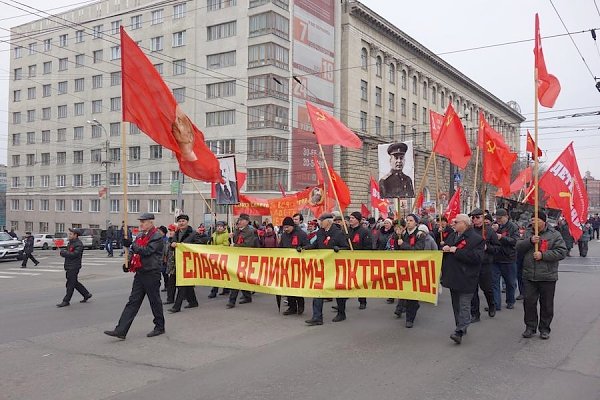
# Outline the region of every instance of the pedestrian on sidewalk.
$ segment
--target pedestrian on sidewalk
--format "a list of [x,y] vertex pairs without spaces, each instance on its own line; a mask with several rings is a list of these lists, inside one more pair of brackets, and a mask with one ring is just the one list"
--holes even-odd
[[69,240],[67,246],[59,252],[60,256],[64,258],[64,268],[66,272],[66,293],[61,303],[56,306],[60,308],[71,305],[69,304],[75,289],[84,297],[80,302],[85,304],[93,295],[78,280],[78,275],[82,265],[82,257],[84,248],[83,244],[79,238],[81,232],[79,229],[69,228],[68,238]]
[[589,222],[584,224],[583,229],[583,233],[578,242],[578,246],[579,252],[580,257],[586,257],[588,252],[589,246],[589,242],[593,237],[594,233],[593,232],[593,228]]
[[27,230],[26,235],[24,240],[24,244],[23,257],[21,268],[26,268],[28,260],[31,259],[36,267],[39,263],[33,255],[34,245],[34,238],[31,232]]

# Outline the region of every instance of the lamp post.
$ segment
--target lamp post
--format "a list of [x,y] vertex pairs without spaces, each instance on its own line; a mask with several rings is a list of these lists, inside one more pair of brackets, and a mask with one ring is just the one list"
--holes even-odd
[[110,198],[109,180],[110,178],[110,167],[111,161],[109,161],[109,157],[110,145],[109,136],[104,126],[95,118],[90,121],[88,119],[87,123],[93,126],[96,126],[102,129],[106,137],[105,146],[105,160],[101,163],[105,165],[105,171],[106,179],[105,177],[106,187],[105,185],[106,193],[107,206],[105,226],[108,231],[110,220],[110,205],[111,207]]

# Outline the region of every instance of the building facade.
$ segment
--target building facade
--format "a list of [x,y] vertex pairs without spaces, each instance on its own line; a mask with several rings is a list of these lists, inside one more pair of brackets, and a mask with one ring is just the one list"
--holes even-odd
[[[416,178],[430,155],[428,109],[442,113],[450,101],[465,120],[472,144],[476,136],[477,110],[483,109],[491,124],[504,134],[511,146],[518,150],[518,124],[524,119],[515,111],[368,8],[356,1],[258,0],[202,0],[165,3],[153,0],[105,0],[12,28],[7,181],[7,226],[18,231],[63,232],[69,227],[104,227],[108,220],[118,225],[123,209],[132,215],[153,211],[162,225],[172,221],[178,209],[194,216],[193,223],[209,221],[211,210],[223,218],[228,211],[210,200],[210,185],[183,180],[173,154],[150,140],[132,124],[122,122],[119,29],[122,25],[150,58],[180,104],[204,134],[209,147],[218,155],[235,155],[238,170],[248,173],[243,191],[258,197],[279,197],[281,188],[288,191],[300,190],[315,180],[312,155],[319,154],[310,130],[304,103],[307,99],[336,114],[365,140],[365,148],[359,152],[325,148],[326,157],[339,169],[353,191],[353,207],[367,202],[368,178],[377,172],[376,144],[395,140],[413,140],[416,146]],[[437,163],[442,177],[451,173],[447,160]],[[122,182],[126,181],[128,190],[127,205],[123,200]],[[436,197],[430,183],[426,192],[430,198]],[[123,159],[128,163],[124,173],[121,166]]]

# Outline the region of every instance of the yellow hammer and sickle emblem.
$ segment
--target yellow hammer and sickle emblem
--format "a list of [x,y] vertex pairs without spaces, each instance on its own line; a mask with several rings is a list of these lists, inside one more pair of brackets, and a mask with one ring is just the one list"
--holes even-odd
[[569,192],[559,192],[559,197],[564,198],[564,197],[568,197],[569,199],[569,203],[572,208],[573,206],[573,201],[572,194]]
[[326,121],[327,118],[326,117],[321,111],[315,113],[317,118],[316,117],[317,121]]
[[489,140],[486,142],[487,146],[487,151],[490,153],[494,154],[496,149],[495,141]]
[[448,126],[449,126],[453,119],[453,115],[449,115],[446,121],[445,125]]

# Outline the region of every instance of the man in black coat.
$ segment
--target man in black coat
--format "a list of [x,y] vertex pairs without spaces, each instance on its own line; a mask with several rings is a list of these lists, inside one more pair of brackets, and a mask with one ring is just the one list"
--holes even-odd
[[78,274],[82,266],[82,257],[84,248],[83,244],[79,238],[81,231],[78,229],[69,228],[68,237],[69,241],[66,247],[60,251],[60,256],[65,258],[64,264],[64,268],[66,272],[66,294],[61,303],[57,304],[58,308],[69,306],[71,298],[75,289],[83,296],[83,300],[79,302],[84,303],[93,296],[78,280]]
[[[308,236],[294,220],[290,216],[283,219],[282,227],[283,231],[279,246],[281,248],[294,248],[300,250],[305,247],[309,246]],[[288,309],[282,313],[284,315],[300,315],[304,313],[305,302],[303,297],[287,296],[288,304]]]
[[[357,211],[352,213],[349,218],[348,237],[351,242],[353,250],[372,250],[373,242],[371,235],[370,230],[363,226],[361,222],[362,220],[362,214]],[[367,304],[366,298],[358,298],[359,304],[359,309],[365,309]]]
[[39,263],[32,254],[34,249],[34,238],[31,233],[28,231],[24,240],[24,246],[22,263],[21,268],[26,268],[28,260],[31,259],[36,267]]
[[[178,228],[172,240],[170,245],[172,249],[176,248],[178,243],[201,244],[201,239],[199,235],[189,224],[189,215],[182,214],[177,217],[177,222]],[[199,306],[195,292],[194,286],[181,286],[177,285],[177,293],[174,304],[171,309],[166,310],[172,313],[180,312],[183,300],[185,299],[188,303],[184,308],[194,308]]]
[[154,214],[148,213],[142,213],[138,219],[140,223],[140,231],[133,244],[129,237],[123,240],[124,246],[131,247],[131,262],[123,269],[128,272],[130,268],[135,268],[135,274],[129,299],[114,330],[103,331],[107,335],[124,340],[145,297],[147,294],[154,318],[154,328],[146,337],[154,337],[165,333],[165,323],[160,295],[162,258],[163,254],[163,236],[154,225]]
[[[319,218],[321,229],[318,230],[316,242],[308,246],[307,249],[333,249],[336,253],[341,249],[349,249],[347,238],[338,226],[333,222],[334,216],[330,213],[324,213]],[[304,321],[310,326],[323,325],[323,298],[314,298],[312,307],[313,309],[313,314],[311,319]],[[338,309],[338,313],[332,322],[338,322],[346,319],[345,308],[346,298],[337,298],[336,300]]]
[[466,332],[471,320],[471,301],[476,290],[483,258],[485,243],[483,239],[472,227],[470,217],[465,214],[457,214],[455,221],[456,235],[452,236],[452,242],[445,245],[442,249],[444,253],[442,267],[443,285],[450,289],[456,328],[450,337],[455,343],[460,344],[463,336]]
[[[492,268],[495,254],[499,251],[501,245],[495,232],[489,225],[484,224],[484,211],[478,208],[472,211],[469,215],[472,221],[473,229],[484,239],[485,249],[479,277],[478,285],[484,293],[488,307],[488,315],[493,318],[496,312],[492,286]],[[479,292],[476,288],[471,304],[471,323],[480,322],[480,309]]]
[[516,278],[517,270],[516,264],[517,258],[516,243],[520,238],[518,226],[513,222],[509,220],[508,213],[505,209],[498,209],[496,212],[496,223],[492,227],[497,227],[496,234],[499,240],[501,247],[495,255],[492,278],[496,311],[500,311],[502,302],[501,296],[500,277],[504,279],[506,286],[506,309],[513,309],[515,301]]
[[[248,247],[259,248],[260,244],[257,232],[250,224],[250,218],[248,214],[242,213],[238,220],[236,230],[232,235],[233,245],[235,247]],[[236,289],[231,289],[230,293],[229,300],[226,306],[229,309],[235,307],[238,295],[240,290]],[[252,294],[250,291],[242,290],[242,297],[240,300],[239,304],[252,303]]]

